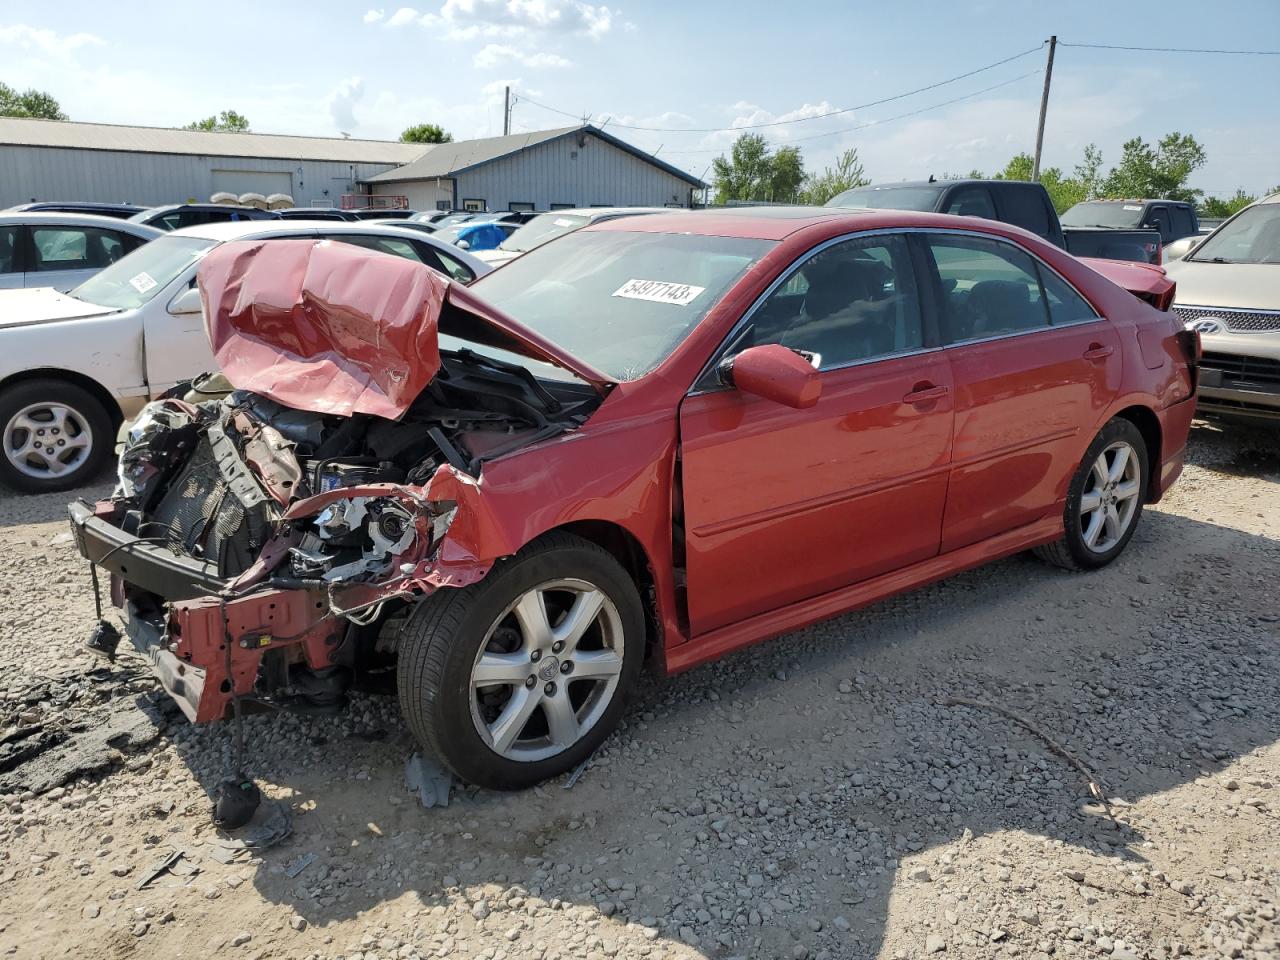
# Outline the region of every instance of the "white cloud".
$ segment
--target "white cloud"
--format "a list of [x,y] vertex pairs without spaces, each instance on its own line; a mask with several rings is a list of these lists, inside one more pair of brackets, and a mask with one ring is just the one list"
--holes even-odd
[[343,80],[330,94],[327,103],[329,114],[336,129],[341,132],[353,132],[359,124],[354,112],[356,104],[364,97],[364,85],[362,79],[357,76]]
[[564,68],[572,65],[570,60],[556,54],[544,52],[528,53],[509,45],[489,43],[473,56],[473,65],[482,69],[491,69],[508,62],[514,62],[530,68]]
[[415,9],[410,7],[401,7],[394,12],[386,22],[386,26],[391,28],[402,26],[417,21],[420,16],[419,12]]
[[[576,0],[445,0],[438,13],[421,13],[412,7],[401,7],[384,22],[387,27],[401,27],[415,22],[425,27],[446,26],[450,39],[465,40],[480,38],[510,38],[534,34],[580,35],[596,39],[611,31],[616,13],[605,5],[596,5]],[[365,23],[376,22],[382,19],[382,10],[365,14]],[[634,24],[625,24],[626,30],[634,29]]]
[[95,35],[82,32],[65,35],[60,35],[51,30],[18,24],[0,27],[0,43],[15,45],[27,51],[36,51],[65,61],[78,49],[88,46],[106,46],[106,41]]

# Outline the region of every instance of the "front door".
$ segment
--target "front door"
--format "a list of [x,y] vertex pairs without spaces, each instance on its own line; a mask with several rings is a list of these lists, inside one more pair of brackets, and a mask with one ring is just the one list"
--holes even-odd
[[1067,282],[1011,242],[967,234],[929,234],[926,242],[936,269],[944,337],[956,387],[953,462],[942,535],[943,553],[1035,521],[1058,507],[1067,483],[1092,437],[1083,435],[1082,426],[1095,423],[1120,387],[1121,359],[1117,333]]
[[902,235],[871,235],[828,244],[803,260],[731,337],[727,357],[755,344],[778,343],[811,354],[821,370],[822,394],[816,406],[801,411],[721,386],[709,375],[683,403],[680,416],[683,502],[690,629],[695,635],[932,557],[938,550],[951,447],[952,401],[949,365],[926,332],[908,242]]

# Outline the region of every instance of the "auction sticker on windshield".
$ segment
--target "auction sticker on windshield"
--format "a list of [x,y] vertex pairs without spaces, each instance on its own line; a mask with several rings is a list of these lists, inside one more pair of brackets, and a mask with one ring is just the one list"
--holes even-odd
[[129,283],[140,293],[145,293],[155,287],[157,283],[147,272],[142,272],[130,279]]
[[643,300],[681,305],[688,305],[707,288],[674,282],[639,279],[630,279],[611,295],[615,297]]

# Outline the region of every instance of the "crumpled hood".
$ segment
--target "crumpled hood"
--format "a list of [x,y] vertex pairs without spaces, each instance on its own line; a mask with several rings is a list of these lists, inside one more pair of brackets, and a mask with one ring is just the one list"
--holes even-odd
[[400,417],[439,370],[438,334],[442,332],[560,366],[602,390],[609,380],[439,274],[416,262],[339,242],[279,239],[225,242],[206,254],[197,273],[209,341],[221,370],[234,387],[260,394],[292,408],[344,416],[362,412],[392,419]]
[[87,303],[69,296],[50,287],[0,290],[0,327],[14,327],[104,315],[115,312],[115,308]]

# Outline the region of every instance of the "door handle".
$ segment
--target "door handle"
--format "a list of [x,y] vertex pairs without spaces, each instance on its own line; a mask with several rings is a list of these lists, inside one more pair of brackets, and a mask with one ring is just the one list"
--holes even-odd
[[1105,359],[1111,356],[1114,352],[1113,347],[1094,343],[1082,354],[1084,358],[1091,361]]
[[944,398],[948,393],[948,388],[944,386],[938,386],[925,382],[917,385],[914,389],[903,397],[903,402],[911,404],[923,404]]

